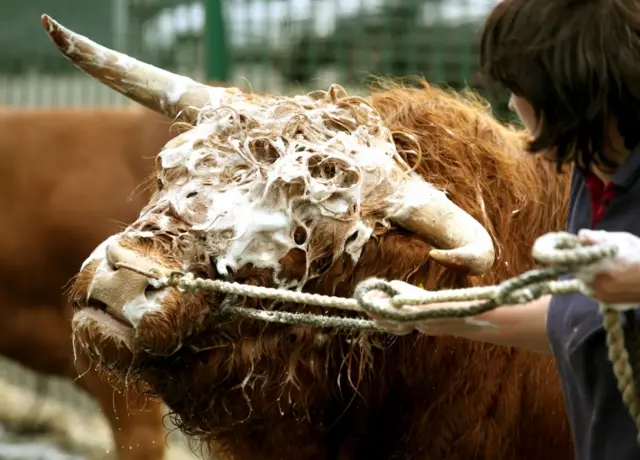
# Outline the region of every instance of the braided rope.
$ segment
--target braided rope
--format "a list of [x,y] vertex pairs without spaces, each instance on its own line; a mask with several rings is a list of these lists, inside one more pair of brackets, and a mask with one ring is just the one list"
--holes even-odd
[[[640,445],[640,398],[636,390],[636,386],[635,382],[639,375],[634,375],[633,368],[630,363],[629,353],[625,346],[625,333],[622,327],[620,317],[620,313],[614,309],[608,308],[607,304],[600,304],[600,312],[603,316],[603,323],[606,334],[606,341],[608,348],[608,357],[613,366],[613,372],[617,381],[618,388],[633,420],[636,426],[637,432],[637,441]],[[637,356],[638,349],[628,350]]]
[[[245,285],[233,282],[195,278],[192,274],[175,271],[164,277],[155,272],[146,272],[125,264],[119,265],[147,276],[155,288],[173,287],[183,292],[194,292],[199,291],[223,293],[238,297],[251,297],[368,313],[383,319],[405,322],[413,322],[439,318],[461,318],[475,316],[502,306],[526,303],[547,294],[560,295],[579,292],[592,297],[586,285],[579,280],[557,281],[557,276],[576,272],[579,268],[617,255],[617,247],[613,245],[588,245],[575,235],[563,232],[545,234],[537,239],[533,247],[532,253],[535,260],[551,267],[531,270],[494,286],[475,287],[463,289],[432,291],[422,290],[412,286],[411,294],[404,293],[389,281],[372,278],[359,283],[352,299],[279,289]],[[625,347],[625,335],[620,315],[636,307],[629,305],[611,305],[599,302],[599,310],[603,318],[608,354],[624,402],[637,427],[638,433],[637,441],[640,445],[640,396],[636,388],[637,376],[631,363],[640,365],[640,337],[636,337],[639,328],[632,328],[630,341],[634,346],[627,351]],[[259,310],[235,306],[223,306],[218,313],[246,317],[270,322],[361,331],[380,331],[373,320],[280,311]],[[466,308],[452,308],[416,309],[410,306],[475,299],[482,302]],[[368,297],[372,291],[382,291],[391,297],[387,300],[375,300]]]

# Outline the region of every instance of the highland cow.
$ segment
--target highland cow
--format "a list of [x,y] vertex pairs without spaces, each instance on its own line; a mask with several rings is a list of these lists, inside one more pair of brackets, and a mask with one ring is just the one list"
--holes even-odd
[[[140,103],[178,120],[187,130],[167,144],[157,157],[155,193],[134,224],[107,239],[84,262],[72,290],[74,339],[109,375],[125,383],[136,382],[168,403],[182,431],[200,440],[220,457],[238,460],[313,459],[571,459],[572,444],[554,361],[531,352],[451,338],[345,331],[260,322],[217,314],[226,295],[157,287],[141,270],[165,274],[176,269],[204,278],[350,297],[357,283],[370,277],[402,280],[428,289],[457,288],[495,283],[533,267],[529,249],[537,236],[564,227],[568,178],[555,176],[554,166],[524,152],[528,134],[496,122],[479,98],[445,92],[426,84],[416,90],[394,83],[375,90],[369,98],[351,97],[340,87],[292,97],[246,94],[237,89],[209,87],[153,67],[100,46],[43,16],[43,22],[54,44],[82,70]],[[252,309],[323,312],[319,308],[241,297],[235,304]]]

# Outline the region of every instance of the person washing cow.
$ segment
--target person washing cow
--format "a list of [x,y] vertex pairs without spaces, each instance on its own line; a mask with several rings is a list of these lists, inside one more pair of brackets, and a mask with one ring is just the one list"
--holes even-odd
[[[610,303],[640,303],[640,105],[640,2],[633,0],[503,0],[495,7],[485,24],[481,40],[481,67],[488,78],[511,91],[510,107],[534,136],[527,150],[532,154],[544,155],[559,166],[574,164],[567,231],[577,233],[592,243],[614,243],[620,248],[618,258],[583,270],[576,275],[593,288],[597,300]],[[562,381],[564,397],[572,428],[577,460],[620,460],[640,458],[635,426],[620,396],[607,354],[604,332],[596,301],[580,293],[570,295],[543,297],[524,305],[503,307],[477,316],[484,321],[472,324],[459,319],[432,320],[410,325],[378,321],[381,327],[396,333],[407,333],[415,329],[433,336],[457,336],[479,341],[527,348],[554,355]],[[423,306],[418,308],[467,307],[475,302],[450,302]],[[473,326],[488,323],[496,327]]]

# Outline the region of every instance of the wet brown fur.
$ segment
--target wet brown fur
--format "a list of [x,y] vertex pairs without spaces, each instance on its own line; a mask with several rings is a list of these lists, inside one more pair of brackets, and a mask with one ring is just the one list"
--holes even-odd
[[166,430],[162,423],[163,409],[160,403],[145,400],[132,390],[126,393],[116,392],[93,371],[82,349],[74,359],[71,322],[73,310],[67,301],[64,290],[90,251],[106,237],[136,219],[140,208],[150,197],[142,183],[152,168],[154,155],[175,133],[170,132],[170,121],[145,109],[51,110],[30,110],[3,108],[0,112],[0,196],[2,203],[0,266],[0,353],[40,373],[68,378],[97,399],[112,429],[119,460],[159,460],[164,457]]
[[[101,322],[90,322],[82,310],[75,314],[75,336],[93,358],[116,379],[142,382],[151,393],[161,396],[171,408],[182,431],[201,440],[220,457],[237,460],[314,459],[474,459],[563,460],[572,457],[571,440],[553,359],[525,351],[449,338],[435,338],[417,334],[396,338],[381,334],[342,335],[300,327],[260,323],[212,315],[221,299],[213,294],[173,294],[163,304],[164,312],[145,315],[129,343],[134,352],[130,353],[102,330]],[[383,229],[367,244],[356,267],[348,257],[331,258],[333,228],[317,227],[314,234],[320,254],[315,267],[322,275],[307,284],[305,291],[350,296],[356,283],[371,276],[404,280],[433,289],[492,284],[533,267],[529,249],[538,235],[564,228],[569,174],[557,177],[552,166],[523,152],[527,134],[498,124],[476,96],[447,93],[426,84],[417,90],[385,82],[385,87],[375,91],[370,100],[395,135],[398,151],[408,152],[405,160],[433,185],[448,191],[451,199],[486,226],[498,248],[495,269],[482,277],[472,277],[429,260],[430,245],[400,228]],[[168,251],[167,241],[124,239],[123,244],[170,264],[181,250]],[[248,266],[234,274],[235,281],[256,285],[273,285],[271,273]],[[71,297],[81,304],[96,267],[91,264],[75,283]],[[305,255],[293,251],[282,261],[286,276],[298,276]],[[245,306],[300,310],[300,305],[277,305],[248,298]],[[218,277],[213,267],[198,263],[199,276]]]

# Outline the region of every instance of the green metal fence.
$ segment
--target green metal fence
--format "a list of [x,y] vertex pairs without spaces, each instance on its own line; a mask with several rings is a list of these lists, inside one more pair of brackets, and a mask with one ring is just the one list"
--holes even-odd
[[246,0],[222,3],[229,33],[229,44],[236,67],[235,72],[248,73],[248,77],[257,84],[269,77],[260,70],[268,68],[282,86],[323,84],[322,80],[340,81],[345,84],[356,85],[362,84],[368,74],[387,75],[425,75],[432,81],[460,86],[472,79],[476,70],[475,46],[477,33],[484,17],[496,1],[492,0],[313,0],[265,1]]
[[[117,0],[96,3],[89,8],[84,0],[31,0],[27,2],[2,2],[0,15],[16,19],[0,33],[0,104],[15,106],[68,106],[123,105],[129,102],[81,74],[62,58],[50,43],[40,25],[40,14],[45,11],[77,31],[107,45],[146,61],[200,80],[225,81],[260,91],[284,93],[327,87],[337,81],[353,91],[364,91],[372,76],[423,76],[432,82],[456,88],[469,86],[481,89],[477,76],[477,37],[484,19],[498,0]],[[505,111],[504,95],[486,94],[495,101],[499,111]]]
[[[477,65],[477,43],[480,30],[486,16],[498,0],[236,0],[230,1],[210,0],[206,3],[212,19],[218,17],[217,9],[222,8],[223,28],[218,28],[210,21],[206,36],[209,62],[213,63],[208,75],[227,77],[239,85],[244,80],[257,89],[283,92],[327,87],[332,82],[339,82],[353,90],[365,90],[372,76],[423,76],[434,83],[458,89],[469,86],[481,90],[494,102],[499,114],[505,115],[505,94],[488,94],[480,84]],[[220,48],[220,30],[226,31],[227,56]]]

